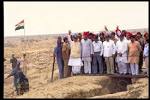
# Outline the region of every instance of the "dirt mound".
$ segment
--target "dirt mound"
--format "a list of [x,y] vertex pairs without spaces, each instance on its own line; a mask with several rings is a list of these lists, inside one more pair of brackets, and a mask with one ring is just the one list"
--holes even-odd
[[[64,78],[66,79],[57,80],[52,83],[50,83],[43,85],[40,87],[30,90],[31,91],[27,93],[22,96],[16,98],[27,98],[25,97],[32,98],[39,97],[42,98],[78,98],[89,97],[97,95],[102,95],[107,94],[112,92],[114,91],[111,91],[109,86],[111,85],[111,88],[115,88],[113,84],[109,78],[110,77],[102,76],[72,76],[74,77]],[[37,96],[38,93],[38,97]]]

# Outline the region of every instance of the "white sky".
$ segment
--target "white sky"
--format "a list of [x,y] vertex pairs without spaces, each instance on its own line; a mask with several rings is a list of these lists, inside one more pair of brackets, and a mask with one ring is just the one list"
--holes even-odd
[[25,30],[26,35],[45,34],[57,33],[61,33],[68,32],[69,28],[72,32],[93,31],[99,31],[104,30],[104,25],[105,25],[111,30],[115,30],[117,24],[118,26],[119,24],[120,29],[127,29],[144,28],[148,28],[148,2],[4,2],[4,36],[9,36],[22,35],[24,34],[24,30],[21,30],[15,31],[15,25],[23,19],[25,20]]

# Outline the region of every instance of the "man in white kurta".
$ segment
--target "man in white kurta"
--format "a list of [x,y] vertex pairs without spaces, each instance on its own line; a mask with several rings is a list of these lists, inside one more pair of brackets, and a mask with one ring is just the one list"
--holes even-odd
[[107,34],[106,39],[103,43],[103,55],[105,59],[105,61],[107,68],[107,73],[110,74],[114,74],[114,61],[113,57],[115,54],[116,50],[115,49],[115,45],[114,41],[110,40],[110,36],[108,35]]
[[71,40],[70,35],[68,35],[68,39],[70,43],[71,51],[71,52],[68,64],[70,66],[72,66],[72,73],[75,74],[79,74],[81,71],[81,66],[83,66],[83,64],[81,58],[81,45],[77,37],[77,35],[74,35],[73,37],[73,41]]
[[124,38],[123,34],[122,36],[121,34],[120,37],[119,41],[117,41],[116,46],[117,56],[116,60],[118,64],[119,72],[121,74],[126,74],[127,72],[127,54],[128,44]]
[[88,36],[86,35],[84,35],[84,39],[81,40],[81,54],[82,60],[84,63],[84,73],[89,73],[90,75],[91,71],[91,64],[92,58],[91,60],[91,55],[93,55],[93,48],[92,41],[86,37]]
[[[125,35],[127,36],[125,38],[124,36],[124,40],[128,43],[127,44],[131,43],[130,36],[133,35],[129,32],[128,31]],[[131,74],[131,70],[130,65],[127,61],[127,73],[130,74]],[[128,53],[128,52],[127,51],[127,53]],[[127,58],[128,60],[128,57]]]

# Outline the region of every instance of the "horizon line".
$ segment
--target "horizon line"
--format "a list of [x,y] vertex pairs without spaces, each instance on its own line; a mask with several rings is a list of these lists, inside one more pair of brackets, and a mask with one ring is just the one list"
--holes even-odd
[[[30,35],[28,34],[24,36],[32,36],[45,35],[57,35],[66,34],[68,32],[60,32],[62,33],[55,32],[57,33],[53,33],[39,34],[33,34]],[[9,35],[3,37],[20,37],[25,35],[24,34],[20,35],[19,36],[17,35]],[[121,29],[124,30],[131,30],[142,29],[146,29],[148,32],[148,28],[137,28],[133,29]],[[102,32],[100,31],[95,31],[95,33],[98,32]],[[79,32],[71,32],[74,33],[81,33]],[[90,31],[88,32],[92,32],[94,31]],[[111,31],[113,30],[108,30]],[[83,30],[83,32],[84,32],[84,31]]]

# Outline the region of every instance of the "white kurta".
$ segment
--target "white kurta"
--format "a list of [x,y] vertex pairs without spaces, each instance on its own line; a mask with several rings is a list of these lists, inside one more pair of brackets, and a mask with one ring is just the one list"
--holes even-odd
[[69,35],[68,38],[68,39],[70,43],[71,51],[71,52],[68,64],[70,66],[72,66],[72,72],[75,74],[80,73],[81,66],[83,66],[83,64],[81,58],[81,46],[79,41],[76,42],[72,41],[71,40]]
[[116,49],[117,53],[121,53],[123,55],[121,56],[117,55],[116,61],[118,62],[122,62],[127,63],[127,57],[128,43],[125,41],[127,40],[119,41],[121,40],[117,41],[116,45]]
[[[118,63],[119,73],[122,74],[122,73],[125,74],[127,73],[127,44],[128,44],[125,39],[123,41],[119,41],[121,40],[117,41],[116,45],[116,49],[117,53],[116,62]],[[118,53],[121,53],[122,55],[123,56],[119,56]]]
[[70,58],[68,64],[70,66],[72,66],[72,73],[75,74],[82,72],[81,71],[81,66],[83,66],[83,64],[81,60],[81,58]]
[[[131,73],[131,69],[129,63],[127,63],[127,72],[130,73]],[[128,44],[132,41],[130,40],[128,40],[126,37],[124,38],[128,45],[130,45]],[[128,60],[128,57],[127,58]]]
[[81,53],[82,61],[84,61],[84,73],[89,73],[90,75],[91,71],[91,63],[92,59],[91,58],[91,54],[93,54],[93,48],[92,41],[89,39],[86,40],[82,39],[81,42]]
[[114,53],[115,55],[116,50],[115,49],[115,45],[114,41],[110,40],[108,41],[104,41],[103,44],[103,56],[106,57],[111,57]]
[[93,48],[92,41],[89,39],[86,40],[82,39],[81,42],[81,50],[82,60],[85,61],[91,61],[91,54],[93,54]]

